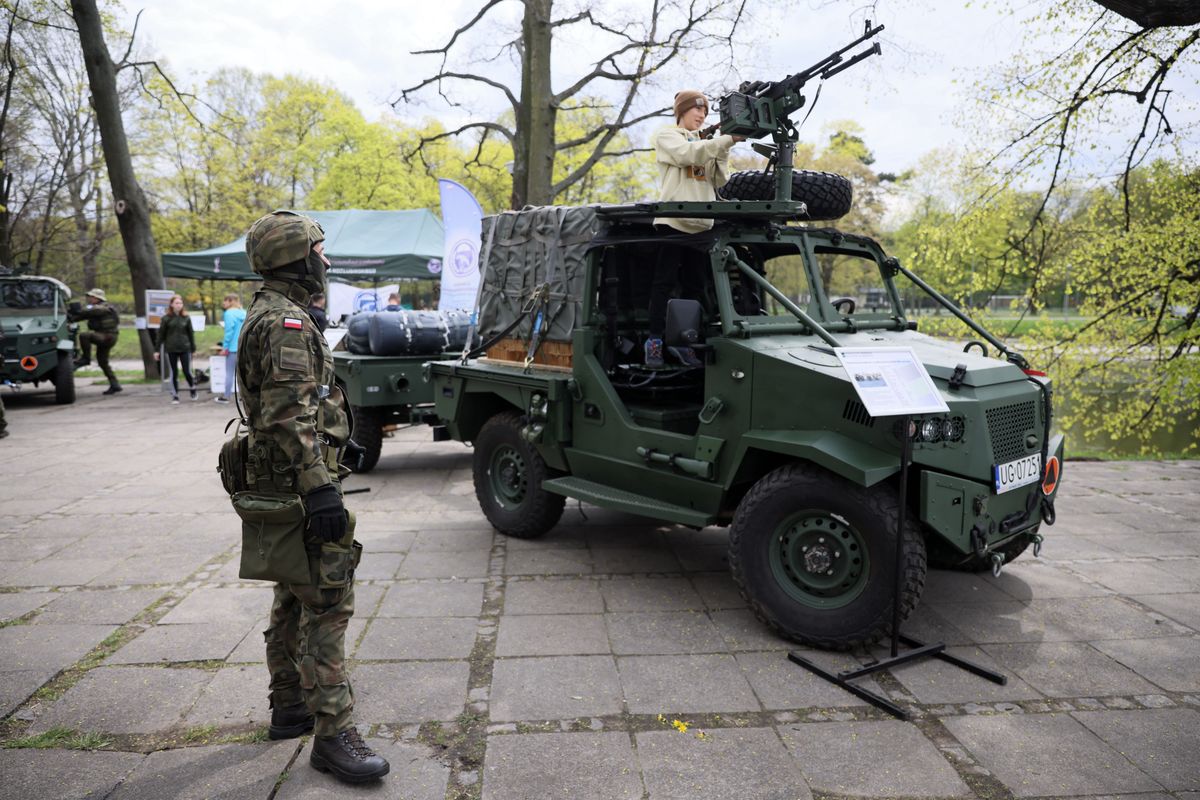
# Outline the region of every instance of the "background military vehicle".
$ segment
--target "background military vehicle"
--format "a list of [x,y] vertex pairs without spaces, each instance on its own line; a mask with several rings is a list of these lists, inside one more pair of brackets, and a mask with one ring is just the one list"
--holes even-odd
[[76,397],[73,361],[75,348],[66,312],[71,295],[69,288],[56,279],[42,276],[21,276],[0,274],[0,382],[18,385],[30,382],[35,386],[46,380],[54,385],[56,402],[60,404],[73,403]]
[[[1050,382],[868,238],[812,224],[847,212],[849,195],[832,176],[791,170],[796,133],[787,116],[805,102],[798,89],[812,76],[827,77],[879,50],[876,46],[843,61],[844,48],[805,72],[779,82],[747,84],[721,101],[722,132],[774,139],[774,147],[755,147],[771,159],[773,192],[763,192],[763,177],[733,177],[721,201],[710,203],[643,203],[611,207],[526,209],[485,219],[480,327],[486,345],[456,361],[429,364],[434,403],[452,439],[472,443],[475,490],[483,512],[496,529],[512,537],[538,537],[556,526],[568,497],[690,527],[730,526],[728,564],[755,615],[785,637],[820,646],[845,648],[870,644],[891,628],[898,549],[902,574],[900,620],[907,618],[921,596],[928,562],[967,569],[998,568],[1040,540],[1042,522],[1052,523],[1064,438],[1052,435]],[[913,419],[910,429],[868,414],[834,348],[909,347],[916,353],[951,411]],[[691,247],[706,267],[704,297],[670,300],[665,346],[692,349],[703,365],[648,369],[641,363],[649,282],[663,244]],[[969,324],[983,341],[961,347],[920,334],[906,313],[896,281],[902,276]],[[652,218],[669,216],[714,218],[709,233],[670,237],[654,230]],[[906,519],[899,520],[898,485],[903,436],[913,440]],[[832,284],[856,286],[853,295],[837,297]],[[988,343],[1004,358],[988,357]]]

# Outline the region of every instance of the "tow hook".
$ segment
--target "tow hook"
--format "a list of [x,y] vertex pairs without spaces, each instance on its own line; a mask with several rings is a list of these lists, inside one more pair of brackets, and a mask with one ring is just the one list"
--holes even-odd
[[1033,545],[1032,550],[1034,557],[1039,557],[1042,548],[1043,538],[1040,534],[1034,533],[1031,538],[1032,544]]
[[1048,497],[1043,497],[1041,503],[1042,521],[1047,525],[1053,525],[1056,520],[1056,513],[1053,500]]
[[993,577],[1000,577],[1003,567],[1005,559],[1003,554],[998,552],[993,552],[990,557]]

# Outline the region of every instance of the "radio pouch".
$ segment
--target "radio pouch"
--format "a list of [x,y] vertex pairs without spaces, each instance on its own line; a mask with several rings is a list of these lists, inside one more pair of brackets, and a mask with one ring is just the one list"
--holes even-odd
[[232,498],[233,507],[242,521],[242,547],[239,577],[244,579],[267,580],[285,584],[311,585],[312,580],[308,555],[305,548],[305,513],[301,497],[296,494],[270,494],[242,491],[234,494]]

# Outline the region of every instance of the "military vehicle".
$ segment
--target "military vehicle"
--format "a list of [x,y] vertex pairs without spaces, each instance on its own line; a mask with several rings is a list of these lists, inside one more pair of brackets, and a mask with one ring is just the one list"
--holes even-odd
[[[841,649],[867,645],[892,629],[894,578],[902,570],[900,620],[907,618],[921,596],[928,564],[993,571],[1041,541],[1041,525],[1053,523],[1064,437],[1052,434],[1051,382],[872,240],[815,222],[840,217],[849,208],[849,183],[837,176],[791,170],[796,135],[787,115],[804,103],[799,88],[813,76],[826,77],[871,54],[877,47],[843,61],[844,48],[812,69],[777,83],[748,84],[721,100],[721,130],[754,138],[772,135],[772,174],[736,174],[719,202],[529,209],[488,217],[484,225],[484,281],[479,325],[485,344],[457,360],[433,362],[426,367],[437,412],[452,439],[473,444],[474,489],[485,517],[506,536],[538,537],[555,528],[568,498],[690,527],[729,526],[729,567],[748,604],[766,626],[795,641]],[[907,426],[868,414],[834,348],[910,347],[932,378],[950,413],[914,417]],[[664,344],[675,356],[663,370],[643,365],[648,284],[663,247],[690,247],[705,266],[703,297],[670,300]],[[902,303],[901,278],[966,323],[981,338],[962,347],[920,333]],[[655,231],[650,221],[667,216],[712,218],[716,225],[708,233],[673,236]],[[899,475],[904,436],[911,440],[906,519],[899,520]]]
[[75,398],[73,325],[67,321],[67,303],[71,296],[70,289],[57,279],[41,276],[21,276],[0,274],[0,382],[16,386],[28,383],[36,386],[48,380],[55,388],[55,401],[60,404],[74,403]]

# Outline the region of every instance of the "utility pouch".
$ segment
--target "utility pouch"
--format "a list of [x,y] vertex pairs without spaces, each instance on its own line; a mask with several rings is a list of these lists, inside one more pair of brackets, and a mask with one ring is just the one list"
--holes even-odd
[[227,493],[232,496],[249,488],[246,469],[248,458],[249,437],[247,433],[239,427],[235,434],[224,442],[220,449],[217,468],[223,485]]
[[267,580],[287,584],[310,585],[312,580],[304,541],[305,513],[301,497],[296,494],[271,495],[245,491],[233,495],[232,501],[235,510],[242,520],[242,548],[239,577],[245,579]]
[[345,537],[338,542],[321,544],[318,552],[314,554],[313,563],[314,580],[318,588],[340,589],[348,586],[353,582],[354,572],[361,560],[363,549],[362,544],[354,540],[355,515],[348,510],[348,528]]

